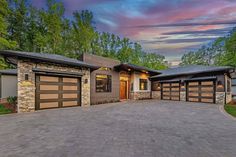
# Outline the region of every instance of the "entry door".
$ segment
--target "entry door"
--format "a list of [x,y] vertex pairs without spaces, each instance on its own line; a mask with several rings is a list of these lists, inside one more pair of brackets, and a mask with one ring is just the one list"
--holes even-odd
[[55,76],[37,75],[36,78],[36,109],[40,109],[57,108],[75,106],[79,106],[81,101],[80,100],[81,95],[80,88],[80,82],[81,84],[80,78],[67,77],[59,76]]
[[127,99],[127,81],[120,81],[120,99]]

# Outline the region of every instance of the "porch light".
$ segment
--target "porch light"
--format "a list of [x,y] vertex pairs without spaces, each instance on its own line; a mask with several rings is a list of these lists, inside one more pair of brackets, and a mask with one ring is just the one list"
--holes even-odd
[[129,71],[131,71],[130,67],[128,70]]

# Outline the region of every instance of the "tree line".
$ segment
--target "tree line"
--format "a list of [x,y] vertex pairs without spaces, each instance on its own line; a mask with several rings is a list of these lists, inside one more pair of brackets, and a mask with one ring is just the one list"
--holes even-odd
[[236,68],[236,27],[234,27],[227,36],[217,38],[215,41],[207,46],[205,45],[196,51],[192,51],[187,53],[182,56],[181,61],[181,66],[193,64],[202,65],[212,65],[227,66],[231,66]]
[[[78,58],[83,53],[89,53],[111,58],[118,59],[122,62],[128,62],[130,63],[148,67],[154,69],[165,69],[166,67],[164,56],[154,53],[145,52],[140,44],[136,42],[132,42],[129,38],[122,38],[114,34],[103,32],[98,32],[96,29],[96,24],[94,21],[94,17],[92,12],[87,10],[74,11],[72,20],[64,16],[65,10],[63,3],[52,0],[47,0],[46,7],[40,9],[32,6],[28,0],[0,0],[0,49],[7,49],[32,52],[44,52],[62,55],[73,58]],[[6,68],[9,66],[1,59],[0,69]]]

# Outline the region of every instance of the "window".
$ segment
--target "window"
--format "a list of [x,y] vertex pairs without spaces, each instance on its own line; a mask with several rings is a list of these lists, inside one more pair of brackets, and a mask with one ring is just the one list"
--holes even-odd
[[142,90],[147,90],[148,79],[147,81],[147,79],[140,79],[139,84],[139,89]]
[[111,76],[109,75],[96,75],[96,92],[111,92]]

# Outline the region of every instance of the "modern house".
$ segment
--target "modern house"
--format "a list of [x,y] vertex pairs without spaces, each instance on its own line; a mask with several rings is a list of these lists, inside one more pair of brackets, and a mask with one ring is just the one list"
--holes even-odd
[[117,60],[89,54],[83,54],[79,60],[73,59],[58,55],[43,53],[24,52],[14,51],[0,51],[0,55],[4,57],[7,62],[16,66],[16,70],[4,70],[0,71],[1,77],[1,98],[17,95],[18,99],[18,112],[29,112],[42,109],[57,108],[79,106],[87,106],[104,103],[121,101],[129,99],[156,99],[182,101],[202,102],[224,104],[232,100],[231,87],[231,74],[234,70],[229,67],[197,66],[189,66],[159,71],[127,63],[122,63]]
[[148,77],[160,74],[158,71],[135,65],[126,63],[122,63],[117,60],[90,54],[84,54],[81,56],[81,60],[87,63],[101,67],[96,70],[91,72],[91,84],[90,88],[91,98],[91,104],[97,104],[109,102],[116,102],[121,100],[132,99],[146,99],[151,98],[151,83]]
[[160,70],[161,74],[151,77],[150,78],[152,82],[152,92],[153,98],[165,100],[172,100],[183,101],[198,102],[211,103],[224,104],[230,102],[232,98],[231,85],[231,73],[233,72],[233,68],[229,67],[204,66],[201,65],[193,65],[189,66],[174,68],[161,71]]

